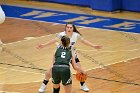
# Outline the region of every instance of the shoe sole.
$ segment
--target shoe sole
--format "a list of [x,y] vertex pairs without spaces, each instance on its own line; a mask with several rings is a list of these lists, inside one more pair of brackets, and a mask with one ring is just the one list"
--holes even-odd
[[89,92],[89,90],[85,91],[87,90],[80,89],[85,92]]

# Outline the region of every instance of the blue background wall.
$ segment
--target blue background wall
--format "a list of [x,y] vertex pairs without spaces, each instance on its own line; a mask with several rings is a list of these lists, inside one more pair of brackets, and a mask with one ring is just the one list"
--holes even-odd
[[93,9],[98,10],[109,11],[113,12],[111,11],[122,10],[133,11],[140,12],[140,7],[139,9],[140,5],[140,0],[37,0],[40,1],[52,2],[59,3],[69,4],[83,6],[87,6]]

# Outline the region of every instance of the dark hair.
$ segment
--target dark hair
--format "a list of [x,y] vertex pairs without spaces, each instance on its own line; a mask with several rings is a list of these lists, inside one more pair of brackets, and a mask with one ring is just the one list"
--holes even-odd
[[70,42],[70,38],[66,36],[62,36],[61,41],[63,46],[65,47],[69,47]]
[[71,24],[73,28],[73,32],[75,32],[81,35],[81,34],[77,29],[73,22],[67,22],[65,26],[65,32],[66,30],[66,26],[69,24]]

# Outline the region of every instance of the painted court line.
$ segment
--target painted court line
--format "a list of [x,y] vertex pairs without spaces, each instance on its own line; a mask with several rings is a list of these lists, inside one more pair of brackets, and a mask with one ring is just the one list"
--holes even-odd
[[88,51],[93,52],[93,51],[96,52],[109,52],[107,53],[112,52],[131,52],[140,50],[140,48],[139,49],[135,49],[125,50],[121,50],[111,51],[107,50],[107,51],[102,50],[104,51],[100,50],[89,50],[77,49],[78,50],[82,51],[86,51],[90,52]]
[[[140,58],[140,56],[136,57],[135,57],[127,59],[122,60],[118,62],[115,62],[111,64],[104,65],[105,67],[108,66],[113,65],[124,62],[129,63],[128,61],[133,60],[139,58]],[[94,70],[99,68],[106,69],[102,67],[97,67],[95,68],[87,69],[86,71]]]
[[27,73],[34,74],[39,74],[44,75],[44,74],[37,72],[28,71],[16,69],[8,68],[4,67],[0,67],[0,68],[10,70],[18,71]]
[[[132,32],[139,33],[140,23],[140,21],[136,20],[128,19],[115,18],[102,16],[92,15],[76,13],[71,13],[54,10],[40,9],[38,9],[20,6],[4,5],[3,4],[3,8],[9,18],[10,17],[21,18],[25,19],[36,20],[43,21],[60,23],[65,24],[66,22],[71,20],[72,21],[77,25],[82,26],[98,28],[103,29],[109,29],[119,31]],[[113,26],[116,25],[117,25],[120,24],[123,26],[115,27]],[[124,25],[124,24],[128,24],[129,25]],[[12,11],[14,12],[9,12]]]
[[[74,24],[78,27],[89,28],[93,29],[102,30],[112,31],[115,32],[113,31],[117,32],[121,32],[133,34],[138,34],[139,36],[139,33],[127,32],[119,30],[117,30],[105,29],[92,27],[82,26]],[[50,23],[56,24],[59,25],[57,24],[64,25],[66,24],[54,22],[50,22],[37,20],[26,19],[14,17],[8,17],[6,18],[10,18],[22,20],[33,21],[37,22]]]
[[[43,36],[37,37],[33,37],[33,39],[44,38],[44,37],[48,37],[52,35],[56,34],[58,33],[53,33],[55,34],[51,34]],[[17,43],[24,42],[24,41],[28,41],[28,39],[24,40],[8,43],[6,44],[2,44],[5,45]],[[82,27],[78,29],[80,30],[86,28],[96,29],[100,29],[101,28],[96,28],[88,27],[80,26],[78,27]],[[135,34],[139,34],[137,33],[127,32],[121,31],[119,32],[121,32]],[[25,20],[29,20],[31,19],[26,19],[16,18],[15,19]],[[54,22],[50,22],[41,21],[37,21],[39,22],[52,23]],[[108,29],[106,30],[113,31],[114,33],[114,30],[112,30]],[[59,24],[64,25],[64,24],[59,23]],[[37,20],[33,20],[31,21],[35,21]],[[118,31],[115,31],[115,33],[116,32]],[[86,51],[85,49],[84,51]],[[12,17],[11,16],[11,18],[12,18]],[[58,23],[56,23],[56,24],[57,24]],[[104,30],[104,29],[103,28],[103,30]],[[26,37],[25,36],[25,38],[26,38]],[[55,23],[54,23],[54,24],[55,24]]]
[[[30,74],[39,74],[39,75],[43,75],[44,76],[44,74],[41,73],[38,73],[39,72],[23,71],[23,70],[18,70],[18,69],[9,69],[10,68],[0,67],[0,68],[2,68],[2,69],[15,70],[15,71],[26,72],[26,73],[30,73]],[[133,59],[140,58],[140,56],[137,57],[134,57],[129,59],[126,59],[118,62],[115,62],[116,63],[108,64],[108,65],[104,65],[104,66],[110,66],[110,65],[113,65],[118,63],[121,63],[121,62],[126,62],[130,60],[133,60]],[[99,68],[101,68],[101,67],[96,67],[96,68],[87,69],[86,71],[94,70]],[[32,82],[39,82],[43,80],[39,80],[39,81],[32,81]],[[25,84],[25,83],[30,83],[30,82],[22,82],[22,85],[23,83]],[[14,83],[14,84],[21,84],[21,83]],[[10,84],[10,83],[4,83],[4,84]],[[102,69],[105,69],[102,67]],[[75,75],[75,73],[72,74]],[[0,83],[0,84],[3,84],[3,83]],[[129,63],[129,62],[128,62]],[[13,83],[12,83],[13,84]]]
[[12,92],[4,91],[0,91],[0,93],[22,93],[20,92]]

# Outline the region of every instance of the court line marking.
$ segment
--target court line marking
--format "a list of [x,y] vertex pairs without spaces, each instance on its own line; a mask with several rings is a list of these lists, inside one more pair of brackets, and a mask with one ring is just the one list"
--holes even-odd
[[[7,69],[11,71],[12,70],[22,72],[33,74],[40,74],[38,75],[42,76],[40,75],[45,76],[45,72],[44,74],[36,72],[27,71],[23,70],[15,69],[3,67],[0,67],[0,68],[5,69]],[[30,83],[32,82],[28,82],[16,83],[1,83],[0,81],[0,84],[21,84]],[[41,79],[42,80],[32,81],[33,82],[41,82],[43,80]],[[7,70],[5,73],[8,72]]]
[[[107,53],[112,52],[131,52],[140,50],[140,48],[137,48],[135,49],[122,50],[113,50],[115,51],[111,50],[113,51],[105,50],[101,50],[87,49],[76,49],[78,50],[83,51],[87,51],[94,52],[92,51],[97,52],[102,52],[100,53],[105,52],[109,52]],[[28,39],[14,42],[5,44],[2,45],[7,45],[12,44],[24,42],[30,40],[42,38],[47,37],[55,34],[50,34],[52,35],[48,35],[39,37],[36,38],[36,37],[32,39]],[[57,41],[56,44],[57,45],[58,45]]]
[[[29,41],[29,39],[25,39],[23,40],[17,41],[9,43],[3,44],[4,45],[8,45],[12,44],[19,43],[27,41]],[[42,38],[49,37],[55,34],[51,34],[47,35],[38,37],[34,37],[31,39],[30,40],[38,39]],[[29,37],[24,37],[27,38]],[[57,33],[56,32],[56,34],[57,34]]]
[[[81,51],[94,51],[94,52],[133,52],[134,51],[140,50],[140,49],[129,49],[129,50],[116,50],[116,51],[109,51],[108,49],[107,51],[103,51],[103,50],[91,50],[91,49],[89,50],[87,49],[87,50],[84,50],[84,49],[76,49]],[[49,34],[50,35],[40,36],[40,37],[32,37],[32,39],[19,40],[21,41],[11,42],[11,43],[3,44],[3,45],[9,45],[9,44],[20,43],[20,42],[24,42],[29,40],[39,39],[39,38],[45,38],[45,37],[49,37],[58,33],[54,33],[54,34]],[[84,29],[85,27],[79,28],[79,30]],[[25,37],[25,38],[28,38],[28,37]],[[55,24],[55,23],[54,23]],[[87,27],[86,27],[87,28]]]
[[[14,69],[9,68],[11,69],[4,67],[0,67],[0,68],[5,69],[13,70],[18,71],[30,73],[35,74],[45,75],[45,72],[44,74],[37,72],[26,71],[22,70]],[[140,58],[140,56],[136,57],[135,57],[127,59],[117,62],[110,64],[104,66],[108,66],[113,65],[115,64],[123,62],[127,62],[127,61],[132,60],[138,58]],[[0,83],[1,84],[19,84],[32,83],[30,82],[24,82],[20,83]],[[99,68],[103,69],[105,68],[98,67],[94,67],[96,68],[87,69],[86,71],[94,70]],[[38,81],[31,81],[34,82],[41,82],[42,80]],[[72,75],[75,75],[75,72],[73,72]],[[128,62],[128,63],[129,63],[130,62]],[[50,78],[50,80],[51,80],[51,79]]]
[[[101,15],[93,15],[93,13],[92,14],[89,14],[87,16],[90,16],[90,17],[92,16],[92,17],[103,17],[109,19],[109,20],[114,19],[114,18],[118,20],[123,20],[123,21],[130,20],[130,21],[136,21],[136,19],[130,19],[130,18],[117,18],[117,17],[111,17],[111,16],[101,16]],[[30,8],[30,7],[25,7],[25,6],[18,6],[19,8],[23,8],[24,9],[25,8],[25,9],[31,9],[31,10],[34,10],[34,9],[39,9],[39,8]],[[81,15],[84,15],[80,13],[72,13],[72,15],[76,15],[76,14],[80,16]],[[101,27],[99,29],[107,29],[110,30],[110,29],[113,30],[113,29],[112,29],[111,28],[109,29],[109,28],[104,28],[104,26],[103,27]],[[59,10],[57,11],[56,9],[55,11],[52,12],[64,12],[64,11],[59,11]],[[51,11],[51,9],[45,9],[45,10],[43,10],[45,12],[45,10],[47,11]],[[19,17],[16,16],[14,17],[13,18],[19,18],[22,15],[19,15]],[[12,7],[18,7],[14,5],[14,6],[10,5],[11,9]],[[21,10],[16,10],[16,12],[21,12]],[[69,12],[66,12],[64,14],[70,13]],[[121,29],[118,29],[118,31],[121,31]],[[30,19],[27,20],[34,20],[30,18]],[[40,20],[37,20],[35,19],[36,21],[40,21]],[[21,18],[21,19],[25,19],[25,18]],[[41,21],[44,21],[44,20],[41,20]],[[98,27],[95,27],[95,28],[98,28]],[[58,22],[59,24],[60,22]],[[137,32],[135,32],[136,34]],[[8,4],[7,7],[8,7]],[[42,10],[39,10],[42,11]],[[60,21],[60,20],[57,20]],[[61,21],[64,22],[64,21]],[[127,31],[124,31],[127,32]],[[5,4],[6,5],[6,4]],[[85,14],[86,15],[86,14]],[[12,18],[12,17],[11,17]],[[63,19],[62,19],[63,20]],[[53,22],[54,23],[54,22]],[[63,23],[62,23],[63,24]],[[125,30],[125,29],[124,29]],[[129,32],[129,31],[128,32]]]
[[[95,29],[102,30],[106,30],[116,32],[120,32],[134,34],[138,34],[139,36],[139,33],[128,32],[122,31],[112,30],[108,29],[96,28],[92,27],[80,26],[76,26],[79,27],[83,27],[78,29],[80,30],[86,28]],[[36,20],[26,19],[13,17],[8,17],[6,18],[10,18],[22,20],[33,21],[37,22],[50,23],[54,23],[51,25],[54,26],[53,24],[57,24],[58,26],[58,24],[62,25],[66,25],[65,24],[53,22],[40,21]],[[34,39],[41,38],[48,36],[50,36],[58,33],[53,33],[55,34],[51,34],[38,37],[34,37]],[[17,43],[15,42],[19,43],[17,42],[27,41],[28,39],[24,40],[22,40],[14,42],[11,42],[13,43]],[[12,43],[7,43],[7,44],[11,44]],[[25,36],[25,38],[26,38],[26,37]]]
[[[117,62],[110,64],[104,66],[106,66],[118,63],[122,62],[120,61],[121,62]],[[126,59],[129,60],[131,59]],[[96,67],[99,68],[101,67]],[[134,59],[133,57],[132,59]],[[95,67],[94,69],[96,69]]]
[[[34,39],[42,38],[47,36],[50,36],[56,34],[55,32],[54,34],[49,34],[49,35],[41,36],[41,37],[35,37]],[[18,43],[18,42],[27,41],[27,40],[21,40],[22,41],[12,42],[12,43],[8,43],[3,45],[7,45],[8,44]],[[133,50],[120,50],[120,51],[135,51],[135,50],[139,50],[139,49],[133,49]],[[138,34],[138,33],[132,33],[132,32],[124,32],[124,31],[121,31],[125,33]],[[100,51],[100,52],[114,52],[114,51]],[[45,23],[54,23],[54,22],[45,22]],[[17,19],[25,20],[25,19],[17,18]],[[92,29],[100,29],[100,28],[92,28]],[[122,62],[121,60],[120,62],[113,63],[114,64]],[[112,64],[109,64],[105,66],[112,65]],[[89,50],[83,50],[83,51],[89,51]],[[79,26],[79,27],[84,27],[85,28],[84,26]],[[86,28],[91,28],[91,27],[86,27]],[[110,31],[115,31],[115,30],[110,30]],[[36,21],[36,20],[32,20],[32,21]],[[90,50],[90,51],[94,51],[94,50]],[[92,69],[89,69],[89,70],[92,70]],[[93,68],[96,69],[96,68]],[[27,72],[27,71],[24,71]],[[35,73],[35,72],[32,72]],[[16,19],[16,18],[15,18]],[[27,20],[27,19],[26,20]],[[44,22],[44,21],[43,21]],[[56,24],[57,24],[57,23]],[[103,29],[104,30],[104,29]],[[117,32],[117,31],[116,31]],[[120,32],[120,31],[119,32]],[[78,50],[78,49],[77,50]],[[97,51],[97,50],[96,50]],[[98,51],[99,52],[99,51]],[[130,59],[131,59],[131,58]],[[132,58],[133,59],[133,58]],[[125,60],[126,61],[126,60]],[[99,67],[98,68],[99,68]],[[40,73],[39,74],[40,74]]]
[[[88,49],[87,51],[89,51]],[[106,50],[105,52],[107,52]],[[94,29],[95,29],[95,28],[94,27]],[[99,29],[99,28],[98,27],[98,29]],[[113,29],[113,31],[114,31],[114,30]],[[91,51],[92,51],[92,50],[91,49]],[[123,49],[123,51],[124,51],[124,50]],[[126,51],[126,50],[125,49],[125,51]],[[135,50],[134,49],[134,51],[135,51]]]
[[0,93],[22,93],[20,92],[12,92],[4,91],[0,91]]
[[[3,45],[10,45],[11,44],[23,42],[31,40],[43,38],[52,36],[53,35],[58,34],[56,33],[52,34],[46,35],[43,36],[35,37],[25,37],[24,40],[17,41],[9,43],[4,44],[3,42]],[[79,29],[83,29],[85,28],[81,28]],[[28,39],[29,38],[31,39]]]
[[[23,5],[12,4],[10,3],[4,2],[4,5],[14,6],[26,8],[31,8],[44,10],[48,10],[61,12],[72,13],[77,14],[82,14],[80,15],[85,14],[86,15],[88,14],[84,11],[79,13],[77,13],[77,10],[76,12],[72,11],[73,12],[64,10],[58,10],[47,7],[48,8],[44,7],[39,7],[33,6],[27,5],[29,6],[25,5],[27,6]],[[121,19],[128,20],[132,20],[136,21],[140,19],[132,19],[120,18],[116,17],[104,16],[98,15],[94,15],[94,11],[93,13],[87,15],[93,16],[92,15],[96,16],[107,17],[111,18],[115,18],[118,19],[116,18]],[[82,8],[81,6],[80,8]],[[77,7],[77,6],[76,5],[76,7]],[[78,6],[78,8],[79,8],[79,7]],[[80,10],[81,12],[81,9]],[[91,10],[91,12],[92,12],[92,11]],[[124,10],[124,12],[125,12],[125,11]]]
[[[18,71],[28,73],[36,74],[40,74],[45,75],[43,73],[35,72],[22,70],[10,68],[4,67],[0,67],[0,68],[5,69]],[[5,74],[7,72],[6,70]]]
[[[109,64],[103,66],[109,66],[120,63],[126,62],[127,63],[131,63],[127,61],[132,60],[139,58],[140,58],[140,56],[138,56],[136,57],[130,58],[122,60],[118,62],[116,62]],[[100,68],[102,69],[106,69],[104,68],[100,66],[95,68],[85,70],[88,71]]]
[[117,50],[115,51],[111,50],[113,51],[108,51],[98,50],[88,49],[90,50],[86,49],[88,50],[81,49],[77,49],[77,50],[84,51],[89,51],[93,52],[91,51],[98,52],[131,52],[140,50],[140,47],[139,49],[135,49],[125,50]]
[[[79,26],[77,27],[83,27],[78,29],[80,30],[85,28],[96,29],[100,30],[98,29],[102,30],[106,30],[116,32],[120,32],[134,34],[138,34],[139,36],[139,33],[128,32],[120,31],[113,30],[107,29],[95,28],[91,27]],[[39,22],[48,23],[54,23],[51,25],[56,24],[64,25],[66,24],[52,22],[40,21],[35,20],[25,19],[13,17],[7,17],[10,18],[17,19],[31,21]],[[34,37],[34,39],[42,38],[45,37],[50,36],[58,33],[53,33],[55,34],[51,34],[38,37]],[[6,45],[20,42],[27,41],[29,40],[27,39],[23,40],[22,40],[9,43],[3,45]],[[25,36],[25,38],[26,38],[26,37]]]
[[[127,32],[118,30],[105,29],[99,28],[90,27],[75,25],[78,27],[82,27],[94,29],[104,30],[111,31],[115,32],[113,31],[117,32],[121,32],[135,34],[140,34],[140,33]],[[37,20],[26,19],[14,17],[6,17],[9,18],[18,19],[22,20],[33,21],[38,22],[49,23],[56,24],[54,23],[58,24],[65,25],[65,24],[54,22],[50,22]]]

